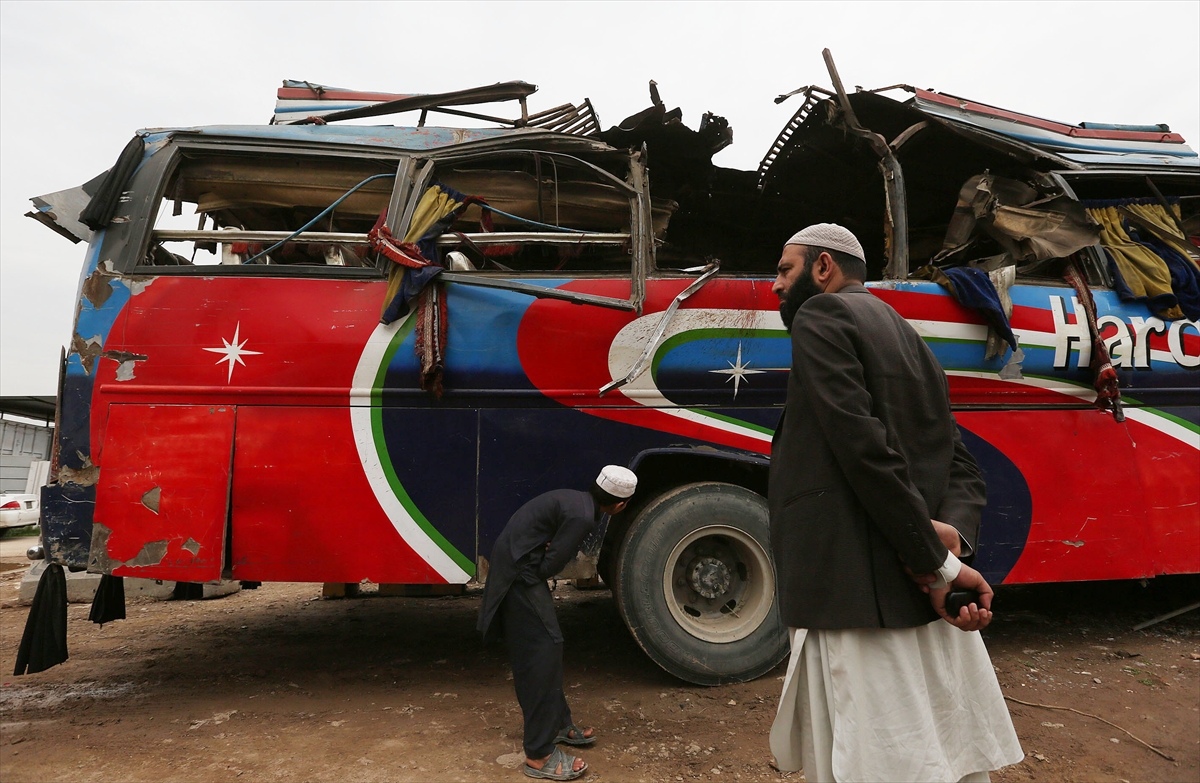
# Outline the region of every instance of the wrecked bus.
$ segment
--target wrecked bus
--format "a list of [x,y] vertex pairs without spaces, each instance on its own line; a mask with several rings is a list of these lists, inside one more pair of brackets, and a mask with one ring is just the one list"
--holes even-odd
[[[687,681],[710,684],[758,677],[780,661],[788,644],[775,607],[765,496],[771,436],[784,399],[791,349],[770,287],[781,243],[801,225],[832,220],[853,229],[867,251],[871,290],[911,320],[946,368],[958,424],[987,481],[989,500],[973,562],[992,583],[1139,578],[1200,571],[1200,328],[1195,246],[1200,229],[1200,168],[1195,154],[1169,128],[1063,125],[908,86],[845,94],[830,63],[833,89],[806,87],[787,96],[801,104],[755,172],[723,169],[710,160],[733,136],[725,120],[707,113],[694,131],[651,90],[651,107],[604,131],[589,101],[531,115],[524,100],[536,88],[520,82],[430,97],[358,93],[286,81],[271,124],[139,131],[112,170],[79,189],[37,198],[32,216],[87,246],[72,341],[63,364],[52,481],[43,493],[43,554],[54,563],[107,575],[201,582],[216,580],[457,584],[486,579],[488,552],[507,519],[528,497],[558,486],[581,486],[606,462],[631,466],[641,478],[633,504],[591,540],[563,577],[602,576],[635,640],[662,668]],[[419,111],[416,127],[344,125],[340,119]],[[468,129],[427,126],[432,113],[482,118],[498,127]],[[517,119],[483,114],[482,103],[519,102]],[[337,487],[338,505],[313,499],[314,487]]]

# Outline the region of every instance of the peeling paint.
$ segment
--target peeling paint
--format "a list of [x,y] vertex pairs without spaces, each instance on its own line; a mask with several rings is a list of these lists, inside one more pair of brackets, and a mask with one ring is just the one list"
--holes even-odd
[[157,278],[151,277],[131,277],[123,279],[129,289],[132,296],[137,296],[144,292]]
[[114,567],[120,565],[119,561],[114,560],[109,556],[107,546],[112,530],[101,523],[94,523],[93,526],[89,559],[87,567],[88,572],[93,573],[111,574]]
[[103,339],[99,334],[85,339],[78,334],[72,336],[71,353],[78,355],[82,366],[86,374],[90,375],[96,360],[102,353]]
[[195,556],[198,556],[201,546],[194,538],[189,537],[185,543],[180,547]]
[[141,503],[148,509],[157,515],[159,512],[159,508],[161,492],[161,487],[155,486],[144,494],[141,499]]
[[102,352],[101,357],[109,359],[118,362],[116,377],[116,381],[127,381],[135,379],[135,363],[139,361],[144,361],[148,359],[147,355],[133,353],[125,351],[110,351]]
[[168,540],[146,542],[136,557],[130,560],[124,561],[123,565],[130,567],[139,567],[159,565],[165,557],[168,546]]
[[99,266],[95,271],[86,278],[82,287],[82,294],[96,309],[100,308],[112,295],[114,291],[111,281],[114,277],[113,273]]
[[60,467],[58,477],[59,483],[68,483],[83,486],[94,486],[98,481],[100,473],[100,468],[94,465],[89,457],[77,452],[78,456],[82,463],[82,468],[76,469],[66,465]]

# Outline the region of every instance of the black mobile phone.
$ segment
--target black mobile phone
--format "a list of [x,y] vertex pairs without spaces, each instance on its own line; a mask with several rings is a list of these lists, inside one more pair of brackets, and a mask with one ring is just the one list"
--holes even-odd
[[961,609],[972,603],[981,608],[979,593],[973,590],[952,590],[947,594],[945,604],[945,609],[948,615],[955,618],[959,616]]

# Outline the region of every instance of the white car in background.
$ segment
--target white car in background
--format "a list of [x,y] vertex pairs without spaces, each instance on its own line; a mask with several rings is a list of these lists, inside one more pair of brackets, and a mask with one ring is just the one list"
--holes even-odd
[[0,497],[0,530],[38,524],[40,519],[40,512],[39,495],[22,493],[2,493]]

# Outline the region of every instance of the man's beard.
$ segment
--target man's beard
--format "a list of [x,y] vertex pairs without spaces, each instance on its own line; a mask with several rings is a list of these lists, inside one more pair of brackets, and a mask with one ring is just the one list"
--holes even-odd
[[781,302],[779,307],[785,329],[790,333],[794,317],[805,302],[812,297],[823,292],[816,284],[813,278],[813,263],[807,262],[796,280],[788,290]]

